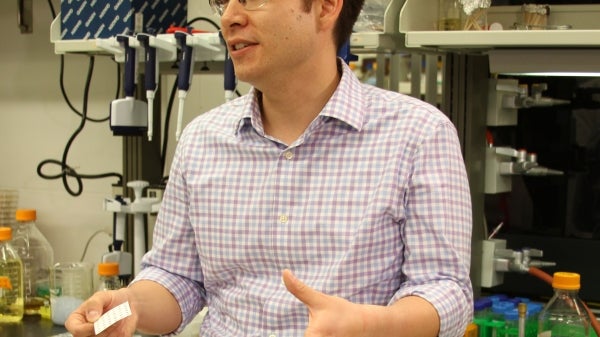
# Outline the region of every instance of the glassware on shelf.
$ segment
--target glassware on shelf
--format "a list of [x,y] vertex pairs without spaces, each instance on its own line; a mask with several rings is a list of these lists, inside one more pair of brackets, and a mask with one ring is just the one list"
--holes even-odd
[[546,4],[523,4],[521,7],[521,26],[525,26],[529,30],[537,30],[547,29],[550,12],[550,6]]
[[464,21],[463,30],[473,30],[477,31],[489,29],[488,22],[488,11],[491,4],[491,0],[461,0],[463,10],[465,17]]
[[462,14],[463,12],[462,5],[459,0],[439,0],[438,13],[438,30],[443,31],[453,31],[462,29]]

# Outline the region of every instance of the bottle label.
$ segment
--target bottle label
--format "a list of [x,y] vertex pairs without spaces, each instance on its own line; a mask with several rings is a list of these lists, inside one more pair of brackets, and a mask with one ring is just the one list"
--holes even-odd
[[12,290],[13,288],[10,280],[9,277],[5,276],[0,276],[0,289],[5,289]]

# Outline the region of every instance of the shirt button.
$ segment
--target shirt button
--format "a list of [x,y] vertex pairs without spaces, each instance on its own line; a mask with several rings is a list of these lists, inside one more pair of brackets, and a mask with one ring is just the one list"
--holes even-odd
[[282,215],[279,215],[279,222],[282,224],[286,224],[288,221],[289,220],[288,215],[284,214],[280,214]]
[[293,159],[294,155],[295,154],[291,151],[287,151],[285,152],[284,153],[284,157],[288,160],[289,160]]

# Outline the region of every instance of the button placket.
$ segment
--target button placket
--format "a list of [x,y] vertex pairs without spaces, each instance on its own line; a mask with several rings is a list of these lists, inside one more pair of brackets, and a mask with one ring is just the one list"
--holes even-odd
[[286,214],[280,214],[278,218],[278,220],[280,224],[284,224],[288,223],[289,219],[288,215]]
[[290,160],[294,158],[294,153],[292,152],[294,151],[288,150],[284,152],[283,155],[286,160]]

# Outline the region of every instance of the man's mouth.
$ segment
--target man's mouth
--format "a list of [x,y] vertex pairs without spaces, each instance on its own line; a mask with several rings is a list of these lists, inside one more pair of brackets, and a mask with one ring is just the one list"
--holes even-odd
[[250,45],[246,43],[237,43],[233,45],[233,49],[235,50],[239,50],[244,48]]

